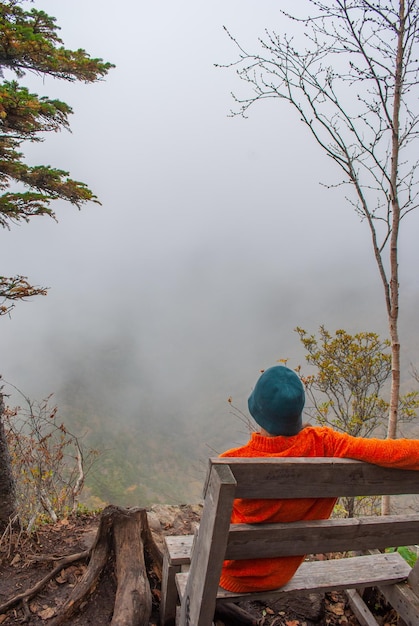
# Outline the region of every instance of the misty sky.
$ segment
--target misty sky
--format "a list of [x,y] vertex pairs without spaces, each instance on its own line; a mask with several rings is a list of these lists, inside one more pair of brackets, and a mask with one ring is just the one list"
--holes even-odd
[[[265,28],[289,29],[289,23],[278,11],[291,3],[272,0],[236,0],[139,2],[135,0],[121,0],[117,5],[106,0],[36,1],[35,6],[57,17],[66,47],[80,48],[117,65],[102,83],[86,86],[30,77],[28,84],[38,93],[63,99],[73,107],[72,132],[49,136],[42,145],[27,147],[28,160],[70,170],[72,177],[87,183],[99,197],[103,206],[91,204],[80,212],[62,203],[56,206],[59,223],[44,218],[1,232],[1,273],[27,275],[33,283],[50,287],[49,295],[17,306],[11,318],[0,319],[1,371],[5,379],[38,398],[61,388],[70,372],[82,371],[89,381],[100,375],[103,351],[127,345],[126,369],[121,365],[110,393],[140,409],[144,388],[163,421],[167,405],[180,406],[187,419],[204,419],[218,409],[221,420],[228,419],[226,400],[231,394],[242,409],[260,370],[287,356],[293,368],[304,358],[294,327],[298,325],[314,332],[323,323],[331,330],[342,327],[351,332],[367,330],[387,333],[384,300],[366,229],[346,202],[341,190],[328,190],[319,183],[337,182],[339,175],[333,163],[322,154],[291,107],[283,102],[264,102],[251,110],[249,119],[227,117],[233,104],[230,92],[244,89],[232,70],[214,68],[214,64],[235,61],[237,52],[221,27],[225,26],[250,48]],[[419,292],[417,231],[418,216],[413,214],[401,237],[402,328],[414,329]],[[127,377],[131,382],[129,400],[125,395]],[[417,348],[416,336],[408,347]]]

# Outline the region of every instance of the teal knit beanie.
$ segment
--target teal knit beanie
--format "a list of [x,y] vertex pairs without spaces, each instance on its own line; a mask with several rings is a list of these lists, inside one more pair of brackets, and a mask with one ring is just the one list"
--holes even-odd
[[305,392],[301,381],[295,372],[284,366],[275,366],[266,370],[259,378],[253,391],[248,400],[249,411],[257,423],[270,434],[276,436],[280,435],[287,436],[294,436],[302,429],[302,412],[305,401]]

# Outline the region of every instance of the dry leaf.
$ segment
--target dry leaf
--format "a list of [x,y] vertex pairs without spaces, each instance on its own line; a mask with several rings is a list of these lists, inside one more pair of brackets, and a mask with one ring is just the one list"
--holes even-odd
[[68,581],[68,577],[65,572],[66,571],[62,571],[59,575],[55,577],[55,581],[59,584],[63,584],[67,582]]
[[40,606],[39,602],[35,601],[31,601],[29,605],[29,610],[30,608],[31,613],[38,613],[39,609],[40,611]]
[[334,615],[340,616],[344,615],[344,610],[345,604],[343,603],[337,603],[335,604],[330,604],[328,608]]
[[337,592],[331,591],[329,594],[330,599],[334,602],[338,602],[339,600],[339,596]]
[[51,618],[55,615],[55,611],[53,608],[49,607],[48,607],[38,613],[38,615],[42,620],[46,620]]

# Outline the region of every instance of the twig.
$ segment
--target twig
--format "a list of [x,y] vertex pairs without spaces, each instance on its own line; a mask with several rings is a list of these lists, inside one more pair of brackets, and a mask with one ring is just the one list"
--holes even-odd
[[90,554],[90,550],[85,550],[85,551],[64,557],[60,563],[54,567],[54,569],[45,576],[31,588],[17,595],[0,605],[0,613],[3,613],[18,603],[22,601],[22,602],[33,597],[37,593],[55,576],[66,566],[76,561],[88,558]]

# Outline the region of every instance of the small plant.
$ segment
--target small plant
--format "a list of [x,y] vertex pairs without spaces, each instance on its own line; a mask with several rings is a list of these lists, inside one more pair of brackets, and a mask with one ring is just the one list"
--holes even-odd
[[26,407],[6,407],[3,416],[5,431],[12,462],[12,467],[15,480],[19,518],[23,526],[30,532],[35,525],[48,521],[54,521],[78,510],[78,500],[83,489],[86,475],[99,455],[97,450],[90,449],[85,451],[78,437],[71,433],[64,424],[59,422],[57,407],[51,404],[51,396],[40,402],[33,402],[17,390],[25,400]]
[[418,557],[417,552],[410,547],[402,546],[401,546],[396,549],[395,548],[387,550],[389,551],[387,552],[392,552],[397,551],[412,568],[414,566],[416,562]]

